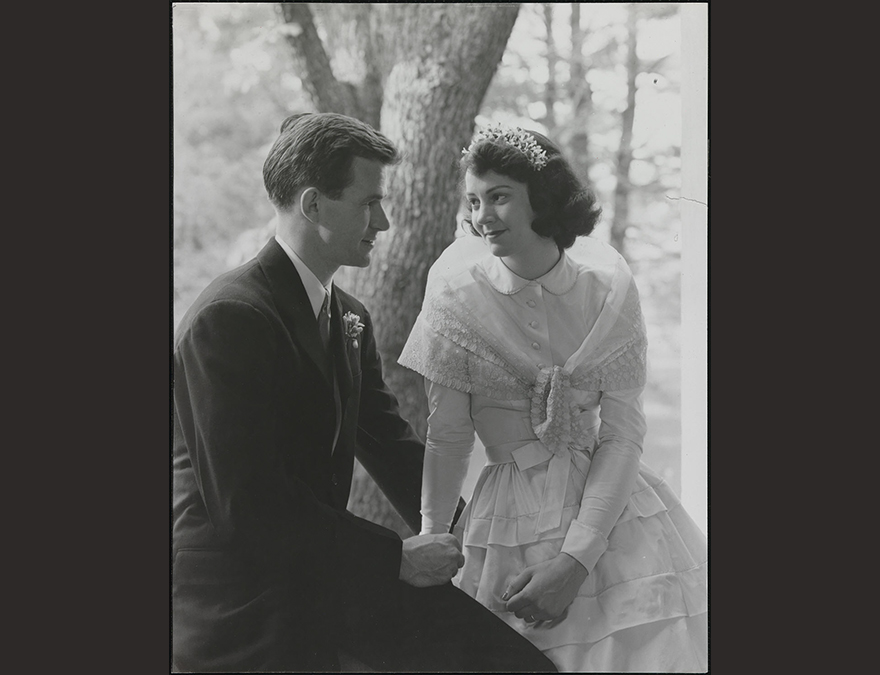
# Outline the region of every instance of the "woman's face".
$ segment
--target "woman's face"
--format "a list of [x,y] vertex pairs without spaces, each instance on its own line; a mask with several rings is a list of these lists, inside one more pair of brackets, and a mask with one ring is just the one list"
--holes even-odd
[[475,229],[488,245],[492,254],[500,258],[528,256],[530,252],[539,249],[544,238],[532,230],[531,224],[535,218],[535,213],[531,206],[528,195],[527,185],[501,174],[490,171],[479,177],[468,170],[465,177],[466,198],[470,209],[472,222]]

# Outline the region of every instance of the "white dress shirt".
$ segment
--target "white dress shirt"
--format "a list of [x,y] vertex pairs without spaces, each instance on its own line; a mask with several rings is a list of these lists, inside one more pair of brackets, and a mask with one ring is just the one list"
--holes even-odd
[[289,257],[299,273],[313,309],[314,315],[317,318],[323,304],[325,296],[331,294],[332,278],[330,284],[325,287],[307,265],[287,243],[276,234],[275,239]]

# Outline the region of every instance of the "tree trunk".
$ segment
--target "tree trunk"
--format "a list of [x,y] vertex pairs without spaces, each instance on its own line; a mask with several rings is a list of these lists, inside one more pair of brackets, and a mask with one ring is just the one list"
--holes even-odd
[[[393,3],[372,6],[372,24],[376,66],[372,72],[380,75],[383,94],[379,129],[401,150],[403,161],[387,170],[386,209],[392,228],[379,236],[369,268],[340,270],[336,278],[364,302],[372,317],[387,384],[399,398],[402,414],[424,439],[426,428],[427,406],[422,377],[399,366],[396,362],[422,304],[428,268],[454,238],[459,200],[458,165],[462,147],[470,142],[476,115],[502,56],[519,10],[519,4]],[[356,469],[349,509],[353,512],[406,535],[408,530],[360,466]],[[291,44],[300,57],[308,57],[303,41]],[[334,88],[332,80],[314,84]],[[325,98],[318,98],[314,101],[321,110]],[[304,26],[302,11],[294,13]],[[311,45],[311,53],[321,54]]]
[[586,78],[587,71],[583,49],[585,38],[585,32],[581,25],[580,3],[571,3],[571,14],[570,25],[572,48],[570,66],[571,70],[569,96],[573,103],[573,130],[568,144],[570,148],[573,166],[585,180],[589,180],[589,169],[591,162],[589,142],[589,122],[592,112],[592,93],[590,85]]
[[462,147],[470,141],[475,117],[504,50],[518,12],[518,5],[401,4],[384,6],[388,20],[381,22],[385,31],[405,37],[386,80],[381,129],[402,151],[404,161],[388,170],[387,191],[387,212],[393,227],[379,238],[371,266],[353,273],[354,293],[367,305],[373,317],[388,382],[401,400],[403,413],[421,435],[426,429],[426,405],[421,378],[395,364],[420,308],[429,267],[454,237],[456,210],[460,199],[457,166]]
[[380,63],[377,52],[381,47],[374,36],[373,21],[375,16],[370,3],[357,3],[352,6],[356,23],[355,31],[358,53],[363,61],[365,71],[361,86],[358,90],[358,96],[364,115],[362,119],[376,128],[380,126],[384,87]]
[[637,50],[637,8],[631,4],[628,8],[627,25],[627,105],[622,115],[622,134],[617,156],[617,183],[614,196],[614,215],[611,228],[610,243],[628,260],[625,243],[626,232],[629,225],[629,195],[631,187],[629,172],[632,159],[632,135],[636,98],[636,79],[639,69]]
[[551,138],[555,136],[556,125],[555,104],[557,99],[556,82],[556,65],[558,61],[558,56],[552,28],[553,16],[553,3],[543,3],[543,10],[546,36],[548,78],[544,94],[544,101],[546,110],[544,123]]
[[363,119],[365,112],[358,103],[353,84],[337,80],[332,70],[329,57],[317,31],[308,3],[281,3],[277,6],[285,24],[285,38],[290,46],[297,74],[319,112],[336,112],[358,118]]

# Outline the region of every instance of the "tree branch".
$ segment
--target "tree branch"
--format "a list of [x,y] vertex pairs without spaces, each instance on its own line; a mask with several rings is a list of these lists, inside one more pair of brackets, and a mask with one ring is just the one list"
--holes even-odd
[[315,26],[311,10],[308,3],[278,3],[278,10],[284,22],[283,34],[291,48],[298,75],[304,87],[318,110],[322,112],[336,112],[362,119],[363,112],[358,104],[353,85],[341,82],[334,75],[329,58]]
[[651,72],[655,71],[669,59],[670,55],[666,55],[656,59],[649,62],[643,62],[641,66],[641,72]]
[[377,57],[377,51],[374,41],[373,28],[371,24],[373,15],[371,3],[361,3],[354,6],[356,40],[364,61],[365,71],[364,79],[357,91],[357,96],[364,115],[363,120],[379,130],[384,90],[381,70]]

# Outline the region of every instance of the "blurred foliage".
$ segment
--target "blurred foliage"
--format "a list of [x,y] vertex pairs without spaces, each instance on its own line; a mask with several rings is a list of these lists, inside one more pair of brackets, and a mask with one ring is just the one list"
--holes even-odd
[[[641,293],[649,332],[649,384],[645,402],[650,425],[644,458],[680,491],[678,446],[679,438],[680,217],[677,199],[680,195],[680,29],[677,3],[580,3],[580,25],[585,34],[580,54],[572,54],[571,4],[552,3],[555,99],[552,118],[547,116],[545,93],[549,77],[544,5],[525,2],[476,122],[502,121],[542,131],[557,141],[576,166],[589,167],[588,177],[603,207],[603,217],[593,236],[608,241],[618,176],[616,163],[621,137],[621,118],[627,95],[627,11],[637,11],[639,71],[629,176],[627,251]],[[211,278],[254,255],[272,232],[273,213],[262,186],[262,164],[283,119],[291,113],[314,109],[293,67],[275,6],[270,3],[177,3],[173,8],[174,226],[174,325]],[[351,37],[331,30],[352,7],[334,3],[313,3],[321,35],[334,55],[333,69],[355,71],[359,64],[345,52]],[[576,58],[581,58],[589,97],[589,116],[579,115],[570,80]],[[589,139],[585,157],[570,139],[584,131]],[[552,119],[552,130],[543,123]]]
[[174,276],[175,324],[209,280],[227,268],[226,260],[238,237],[249,229],[265,225],[274,214],[262,186],[262,165],[282,120],[291,113],[311,109],[298,80],[289,71],[287,47],[277,34],[275,11],[270,4],[183,3],[175,5],[173,19]]

